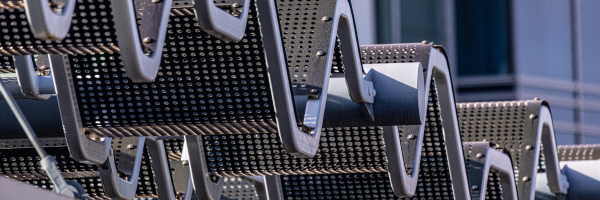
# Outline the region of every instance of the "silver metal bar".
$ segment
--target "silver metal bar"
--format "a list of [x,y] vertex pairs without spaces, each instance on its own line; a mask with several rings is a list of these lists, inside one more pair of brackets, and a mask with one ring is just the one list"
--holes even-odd
[[67,34],[70,27],[76,0],[68,0],[65,5],[55,9],[62,11],[60,14],[52,10],[50,0],[24,0],[26,14],[28,22],[35,37],[42,40],[62,40]]
[[[126,180],[119,177],[115,161],[114,155],[111,153],[106,162],[98,166],[100,177],[102,180],[104,190],[107,196],[114,199],[131,199],[135,196],[138,184],[138,180],[140,172],[142,156],[146,137],[139,137],[138,139],[134,165],[132,173]],[[108,143],[110,143],[111,138],[108,138]]]
[[135,6],[133,1],[112,0],[112,6],[117,38],[118,38],[119,46],[123,64],[126,70],[128,78],[135,82],[152,82],[157,75],[162,56],[162,49],[165,40],[170,12],[172,4],[172,0],[164,0],[157,3],[164,3],[160,24],[158,36],[156,39],[156,46],[159,50],[154,51],[147,55],[142,48],[138,27],[137,16]]
[[[538,138],[542,137],[541,138],[541,142],[543,145],[543,150],[545,162],[547,179],[551,192],[556,194],[558,196],[563,196],[568,193],[569,183],[567,178],[561,170],[559,166],[559,162],[552,119],[550,109],[545,105],[540,108],[538,128]],[[535,185],[532,185],[530,199],[533,199],[535,196]],[[535,177],[537,173],[537,168],[538,167],[534,167],[534,175],[533,179],[535,180]],[[538,146],[540,146],[539,143],[540,139],[538,139]]]
[[473,180],[471,191],[471,200],[482,200],[486,199],[488,180],[489,180],[488,175],[490,172],[494,172],[498,174],[500,178],[500,182],[502,189],[502,198],[505,200],[518,200],[516,185],[514,177],[514,173],[511,159],[508,155],[497,150],[489,146],[489,142],[472,142],[468,143],[465,143],[465,148],[468,148],[472,155],[477,155],[466,158],[472,161],[469,171],[469,176],[479,177],[482,179],[470,179]]
[[68,55],[44,55],[49,57],[51,70],[56,88],[60,111],[66,139],[73,158],[78,161],[88,164],[101,164],[105,163],[108,157],[111,143],[106,141],[101,141],[101,139],[95,140],[88,138],[81,122],[77,103],[77,99],[71,75],[71,71],[69,62]]
[[200,136],[185,136],[185,141],[183,149],[181,160],[188,160],[189,162],[190,173],[195,191],[197,196],[199,200],[219,200],[223,189],[224,182],[223,178],[216,177],[214,181],[209,175],[208,168],[206,165],[204,154],[204,150]]
[[405,163],[402,151],[402,147],[397,126],[387,126],[383,127],[383,136],[386,147],[386,156],[388,164],[388,173],[390,178],[390,182],[395,195],[402,198],[414,196],[419,178],[419,174],[424,134],[424,126],[420,127],[418,135],[416,139],[418,140],[416,147],[414,161],[410,175],[407,172]]
[[158,139],[157,137],[146,137],[146,145],[148,153],[152,160],[151,164],[154,176],[154,180],[156,184],[158,198],[162,200],[176,200],[175,191],[173,187],[171,175],[169,165],[169,161],[165,149],[163,141]]
[[234,16],[215,6],[214,0],[194,0],[194,11],[200,27],[202,30],[226,42],[236,42],[242,39],[245,33],[250,4],[251,0],[244,0],[244,5],[230,5],[233,7],[243,6],[240,16]]

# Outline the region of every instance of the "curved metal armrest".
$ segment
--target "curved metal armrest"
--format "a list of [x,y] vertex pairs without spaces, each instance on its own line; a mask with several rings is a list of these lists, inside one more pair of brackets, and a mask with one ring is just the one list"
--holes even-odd
[[499,174],[502,191],[502,198],[505,200],[516,200],[518,199],[516,186],[511,158],[506,154],[497,150],[490,146],[490,142],[468,142],[464,144],[465,152],[469,152],[466,158],[471,163],[467,171],[469,178],[469,185],[471,185],[471,199],[478,200],[486,199],[487,184],[489,179],[488,175],[491,171]]
[[[177,197],[181,194],[185,196],[180,200],[187,200],[191,199],[193,188],[192,179],[187,166],[182,166],[182,163],[178,161],[169,161],[163,140],[159,139],[162,137],[147,137],[146,142],[149,155],[152,160],[151,164],[155,182],[157,186],[157,194],[159,199],[172,200],[178,200]],[[170,171],[175,167],[174,172]],[[174,166],[173,164],[177,164],[179,166]]]
[[[541,137],[541,142],[544,147],[543,150],[545,162],[546,169],[546,173],[548,180],[548,185],[552,193],[554,193],[558,196],[567,194],[569,186],[569,184],[566,177],[559,166],[559,160],[555,138],[553,126],[550,110],[546,105],[542,105],[540,109],[539,118],[538,129],[538,137],[542,136]],[[533,188],[532,190],[534,193],[535,191]]]
[[[135,2],[130,0],[112,0],[113,14],[119,46],[124,68],[126,69],[127,75],[133,82],[151,82],[156,78],[161,61],[162,55],[162,49],[165,40],[172,2],[172,0],[164,0],[156,3],[163,4],[158,30],[157,38],[140,38],[140,31],[138,28],[137,11],[135,7]],[[156,49],[147,55],[142,46],[142,41],[155,42]]]
[[224,181],[223,179],[217,177],[215,181],[213,181],[209,174],[208,169],[206,165],[204,154],[204,148],[200,136],[185,136],[185,141],[182,155],[181,160],[189,160],[189,167],[192,180],[196,195],[200,199],[215,200],[219,200],[222,192],[223,191]]
[[[133,199],[136,193],[140,171],[142,156],[144,148],[145,141],[146,137],[138,137],[137,147],[133,169],[132,173],[126,180],[119,177],[115,161],[114,155],[111,153],[106,162],[98,166],[100,177],[102,181],[105,192],[108,197],[115,199]],[[108,138],[108,143],[110,143],[111,138]]]
[[100,141],[93,140],[87,137],[82,125],[80,119],[76,96],[73,84],[72,83],[71,71],[69,66],[68,55],[44,55],[49,56],[51,69],[57,94],[62,121],[64,128],[66,140],[73,158],[78,161],[88,164],[101,164],[106,162],[111,147],[110,140]]
[[[244,0],[243,9],[239,16],[232,15],[217,7],[213,0],[194,0],[194,9],[200,28],[204,31],[226,42],[236,42],[241,40],[245,33],[250,4],[251,0]],[[237,5],[231,5],[232,7]]]
[[24,0],[26,14],[28,22],[35,37],[42,40],[62,40],[67,34],[69,30],[75,6],[76,0],[68,0],[62,9],[62,13],[60,14],[56,13],[51,9],[50,0]]

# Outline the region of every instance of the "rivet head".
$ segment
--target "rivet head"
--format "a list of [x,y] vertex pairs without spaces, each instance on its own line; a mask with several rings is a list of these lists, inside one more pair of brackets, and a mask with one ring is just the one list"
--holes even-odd
[[478,158],[481,158],[485,156],[484,154],[480,153],[476,154],[477,159]]
[[523,177],[522,181],[524,182],[528,182],[532,179],[530,177],[526,176],[524,177]]
[[137,148],[136,147],[136,145],[132,144],[128,144],[126,147],[126,148],[131,149]]
[[417,137],[413,134],[411,134],[407,136],[407,139],[411,140],[416,138]]
[[144,39],[143,37],[143,42],[146,43],[150,43],[154,41],[153,39],[149,37],[145,37]]
[[532,115],[529,115],[529,119],[536,119],[537,117],[538,116],[534,114],[530,114]]
[[319,51],[315,54],[318,56],[322,56],[326,55],[326,52],[320,51]]
[[160,0],[152,0],[152,3],[160,3],[162,1]]
[[429,41],[425,40],[424,41],[423,39],[422,44],[429,44]]
[[235,3],[231,5],[233,6],[231,7],[235,8],[239,8],[241,6],[237,3]]
[[470,189],[474,190],[478,190],[480,188],[476,185],[474,185],[470,187],[472,188]]
[[527,150],[533,150],[534,148],[532,145],[528,145],[524,148]]
[[537,97],[535,97],[534,100],[541,100]]
[[182,165],[188,165],[189,163],[189,161],[187,160],[183,160],[182,163]]
[[310,93],[314,94],[318,92],[318,90],[316,89],[312,89],[311,88]]
[[323,21],[329,21],[332,19],[328,16],[325,16],[320,19]]

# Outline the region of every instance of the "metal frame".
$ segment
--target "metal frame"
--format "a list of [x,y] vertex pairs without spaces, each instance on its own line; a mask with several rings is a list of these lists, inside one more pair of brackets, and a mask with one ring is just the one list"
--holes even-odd
[[128,78],[135,82],[151,82],[156,78],[161,61],[162,55],[162,49],[165,40],[170,12],[172,4],[172,0],[164,0],[155,3],[164,3],[160,24],[158,31],[158,36],[156,39],[156,45],[157,49],[148,55],[143,50],[137,23],[137,16],[135,8],[135,3],[132,1],[112,0],[112,4],[114,20],[123,65],[126,70]]
[[[16,71],[16,77],[3,77],[3,82],[12,95],[16,99],[28,99],[47,100],[51,94],[56,94],[53,82],[52,76],[38,76],[36,73],[33,60],[31,55],[19,55],[17,56],[13,56],[14,64]],[[1,96],[0,99],[4,99]]]
[[[558,156],[553,123],[550,110],[546,105],[542,105],[539,112],[539,121],[537,129],[537,146],[540,146],[540,139],[543,146],[544,146],[543,150],[546,167],[546,173],[549,187],[551,192],[557,195],[557,197],[561,196],[565,200],[565,196],[568,192],[569,184],[565,175],[560,169]],[[535,181],[532,180],[531,191],[529,199],[534,199],[535,195]],[[533,167],[533,175],[532,179],[535,180],[537,173],[537,167]],[[538,166],[538,159],[536,159],[534,166]]]
[[470,195],[468,185],[468,180],[466,174],[463,151],[456,111],[456,107],[453,88],[447,58],[443,53],[433,48],[431,48],[429,61],[426,73],[425,94],[428,94],[431,82],[431,78],[435,79],[438,95],[438,100],[441,110],[440,115],[442,119],[443,129],[442,131],[444,136],[448,158],[450,175],[453,182],[452,186],[455,199],[470,199]]
[[[386,156],[388,164],[388,173],[390,178],[390,182],[395,195],[402,198],[407,197],[412,197],[416,192],[419,174],[424,134],[424,125],[419,126],[419,127],[414,157],[412,172],[408,176],[404,159],[405,159],[403,151],[397,126],[387,126],[383,127],[383,138],[386,145]],[[408,143],[405,140],[404,143]]]
[[70,28],[72,17],[75,7],[76,0],[68,0],[62,9],[62,13],[60,14],[53,12],[50,7],[50,0],[23,0],[28,21],[31,31],[36,38],[43,40],[62,40],[67,35]]
[[[102,181],[105,192],[108,197],[115,199],[131,199],[135,196],[138,184],[141,165],[141,161],[146,137],[139,137],[138,140],[137,147],[133,169],[132,173],[126,180],[119,177],[112,149],[110,155],[107,159],[105,163],[98,165],[99,174]],[[111,138],[107,138],[106,141],[110,144]]]
[[500,183],[502,187],[502,198],[505,200],[518,200],[517,191],[514,177],[514,173],[511,158],[506,154],[497,150],[490,146],[490,142],[466,142],[464,148],[469,150],[470,154],[467,159],[471,160],[472,162],[467,172],[470,174],[469,183],[472,185],[471,190],[471,199],[476,200],[482,200],[486,199],[486,194],[488,179],[488,175],[491,171],[499,174],[500,178]]
[[[277,95],[273,95],[275,105],[278,128],[284,147],[288,153],[297,157],[310,157],[314,156],[318,148],[321,131],[330,76],[333,58],[333,53],[328,54],[322,91],[318,96],[307,100],[303,124],[314,129],[310,133],[300,130],[296,115],[295,106],[283,47],[276,8],[274,1],[256,1],[257,9],[262,14],[258,14],[262,29],[264,50],[267,56],[268,70],[272,93]],[[334,50],[336,39],[336,32],[340,38],[341,42],[348,45],[343,46],[341,50],[349,61],[346,68],[346,78],[350,93],[354,102],[360,103],[366,115],[373,119],[371,104],[374,100],[375,92],[371,83],[365,80],[358,50],[355,28],[354,29],[351,7],[347,0],[337,0],[336,9],[333,19],[333,27],[329,47]]]
[[224,180],[218,177],[216,181],[212,181],[205,161],[204,152],[204,148],[200,136],[185,136],[185,141],[182,154],[181,160],[189,160],[189,166],[192,182],[195,190],[196,196],[200,199],[215,200],[219,200],[223,190]]
[[214,0],[194,0],[194,11],[200,27],[204,31],[226,42],[236,42],[241,40],[245,33],[247,23],[248,13],[250,5],[250,0],[244,0],[243,8],[240,16],[238,17],[234,16],[215,6]]
[[258,197],[259,200],[269,200],[269,198],[267,190],[267,186],[265,180],[265,176],[248,176],[243,178],[253,183],[256,189],[256,190]]
[[[147,147],[149,155],[152,160],[151,164],[157,189],[157,193],[158,199],[173,200],[178,200],[175,194],[177,194],[177,189],[174,185],[183,183],[187,184],[184,192],[184,196],[181,200],[190,200],[192,196],[193,187],[191,175],[190,174],[187,180],[174,180],[171,173],[170,162],[167,155],[162,137],[147,137],[146,142]],[[174,183],[177,181],[179,183]]]
[[52,75],[54,79],[54,84],[59,95],[57,95],[58,99],[61,117],[65,132],[65,137],[73,158],[80,162],[88,164],[101,164],[107,161],[111,147],[110,140],[99,141],[97,140],[93,140],[87,137],[81,121],[74,86],[72,80],[71,72],[68,55],[44,55],[49,57]]

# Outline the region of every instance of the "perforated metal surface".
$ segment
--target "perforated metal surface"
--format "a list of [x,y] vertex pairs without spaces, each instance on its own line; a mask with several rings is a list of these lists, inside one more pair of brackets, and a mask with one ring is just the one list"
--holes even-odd
[[220,200],[257,200],[258,196],[255,187],[253,183],[244,179],[240,177],[229,177],[224,179],[224,189],[221,196]]
[[0,74],[7,73],[15,73],[15,67],[13,62],[14,62],[13,58],[10,56],[4,56],[0,57]]
[[[387,172],[378,172],[375,173],[335,174],[325,175],[295,175],[281,176],[281,181],[284,192],[285,199],[304,199],[305,197],[309,199],[355,199],[359,198],[368,199],[398,199],[393,194]],[[442,130],[435,83],[432,83],[430,93],[424,138],[418,184],[414,198],[405,198],[406,200],[419,199],[453,199],[452,184],[448,169],[448,163]]]
[[[37,152],[32,148],[20,148],[16,149],[0,149],[0,174],[10,178],[24,181],[42,188],[51,189],[54,187],[47,178],[39,163],[40,158],[37,156]],[[66,146],[60,147],[46,147],[45,150],[57,160],[58,167],[65,179],[75,181],[82,184],[91,199],[108,199],[105,193],[95,165],[89,165],[80,163],[72,159]],[[136,198],[156,198],[156,187],[150,163],[150,158],[145,148],[142,159],[142,164],[139,176],[138,186],[136,194]],[[128,176],[120,171],[118,172],[122,178]]]
[[[483,142],[475,144],[472,142],[465,142],[463,146],[464,150],[465,164],[467,170],[467,174],[469,179],[469,183],[471,186],[471,198],[477,198],[481,193],[481,182],[485,176],[488,180],[486,187],[486,192],[485,199],[503,199],[502,194],[499,173],[495,173],[493,169],[490,169],[490,173],[484,174],[483,168],[485,160],[485,154],[488,147],[495,147],[493,143],[487,142]],[[484,155],[484,157],[478,157],[478,153]]]
[[82,54],[69,56],[82,123],[99,134],[105,136],[193,135],[234,134],[276,132],[270,89],[255,8],[253,3],[249,13],[246,35],[239,43],[226,43],[201,31],[193,16],[175,16],[170,18],[161,67],[154,83],[134,83],[127,79],[118,54]]
[[103,52],[112,52],[119,51],[117,44],[113,20],[111,13],[112,11],[109,0],[77,0],[71,25],[68,35],[62,41],[47,41],[36,39],[31,32],[22,3],[14,5],[16,1],[0,2],[0,30],[3,34],[0,44],[0,55],[4,56],[13,55],[36,54],[57,54],[61,53],[65,54],[80,53]]
[[[0,150],[0,174],[13,179],[22,180],[46,179],[46,173],[42,170],[40,162],[41,159],[33,148],[22,148],[18,149],[4,149]],[[58,169],[65,178],[97,177],[98,175],[96,166],[82,164],[72,159],[67,147],[50,147],[45,148],[46,152],[54,157],[57,162]]]
[[558,151],[559,160],[561,161],[565,161],[588,160],[599,160],[600,158],[600,145],[596,145],[592,144],[594,145],[562,145],[557,147]]
[[488,141],[493,142],[509,150],[511,154],[518,193],[520,198],[528,199],[530,193],[532,181],[527,180],[534,176],[532,173],[539,167],[534,164],[536,160],[536,151],[541,153],[542,148],[537,146],[537,119],[542,101],[510,101],[508,102],[491,102],[461,103],[457,104],[457,112],[460,123],[461,136],[464,142],[475,141]]
[[[327,53],[332,53],[329,48],[329,42],[333,25],[331,20],[322,20],[323,17],[333,17],[335,11],[336,1],[330,1],[308,0],[304,1],[286,0],[276,1],[279,17],[280,27],[287,58],[288,68],[294,95],[312,95],[309,90],[316,89],[319,93],[323,87],[324,76],[327,72]],[[324,55],[318,57],[317,52],[324,52]]]
[[242,176],[272,174],[302,174],[358,172],[381,172],[386,170],[386,162],[381,128],[373,127],[348,127],[344,128],[331,128],[323,129],[320,146],[315,157],[308,159],[297,158],[286,153],[281,145],[278,134],[254,134],[219,136],[203,136],[203,140],[206,156],[206,161],[210,171],[215,175],[222,176]]

